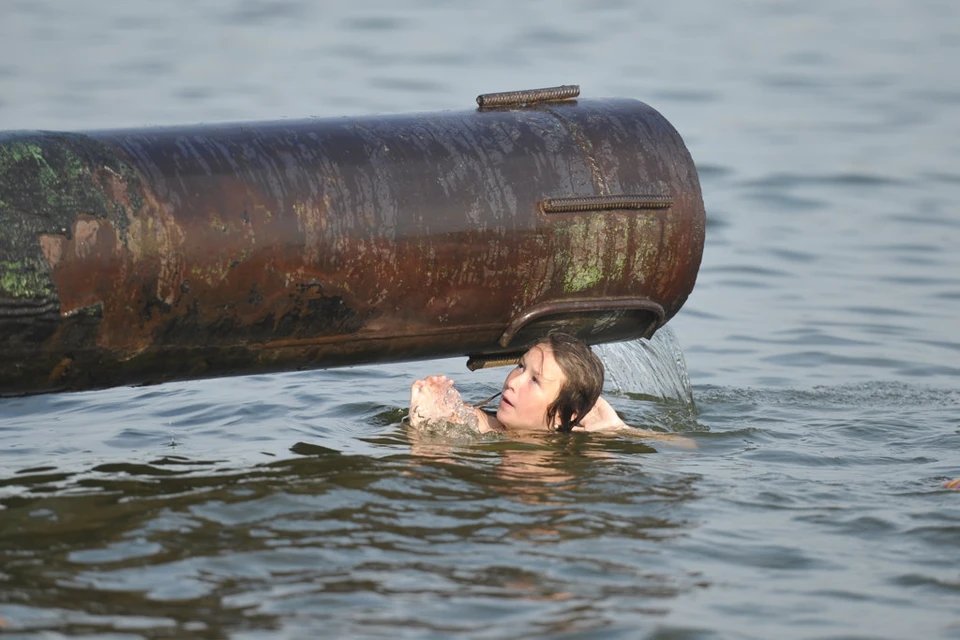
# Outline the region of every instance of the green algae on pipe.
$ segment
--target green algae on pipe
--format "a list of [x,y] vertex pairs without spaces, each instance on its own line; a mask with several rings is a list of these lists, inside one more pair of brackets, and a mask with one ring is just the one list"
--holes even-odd
[[695,166],[680,136],[657,111],[633,99],[571,101],[472,111],[66,133],[0,132],[0,353],[0,396],[210,377],[462,355],[486,357],[515,352],[550,328],[564,328],[594,343],[650,335],[679,310],[694,286],[703,248],[705,217]]

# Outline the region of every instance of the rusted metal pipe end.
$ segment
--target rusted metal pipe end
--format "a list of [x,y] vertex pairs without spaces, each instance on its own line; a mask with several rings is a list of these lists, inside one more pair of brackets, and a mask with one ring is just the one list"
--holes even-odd
[[476,100],[480,108],[516,106],[526,106],[539,103],[561,101],[577,97],[580,93],[580,85],[561,85],[561,86],[545,88],[485,94],[478,95]]

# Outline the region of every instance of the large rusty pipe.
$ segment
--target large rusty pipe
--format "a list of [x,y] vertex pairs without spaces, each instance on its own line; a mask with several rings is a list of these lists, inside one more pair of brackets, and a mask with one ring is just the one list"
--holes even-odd
[[594,343],[650,335],[678,311],[694,286],[704,242],[705,216],[696,168],[678,133],[655,109],[633,99],[525,103],[458,112],[67,133],[0,132],[0,395],[18,395],[206,377],[462,355],[482,358],[516,352],[550,328],[564,328]]

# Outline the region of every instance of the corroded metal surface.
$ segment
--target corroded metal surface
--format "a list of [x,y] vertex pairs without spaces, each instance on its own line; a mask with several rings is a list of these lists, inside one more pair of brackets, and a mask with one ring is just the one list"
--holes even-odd
[[[697,173],[680,136],[659,113],[637,100],[600,100],[543,104],[521,109],[73,133],[11,132],[0,138],[0,396],[216,376],[457,355],[490,356],[514,352],[552,326],[574,331],[593,343],[651,334],[679,310],[694,286],[703,247],[705,219]],[[543,210],[550,201],[575,205]]]

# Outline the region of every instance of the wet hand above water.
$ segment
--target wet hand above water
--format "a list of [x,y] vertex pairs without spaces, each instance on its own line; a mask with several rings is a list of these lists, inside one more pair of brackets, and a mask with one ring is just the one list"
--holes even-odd
[[443,375],[434,375],[414,382],[411,387],[409,410],[409,422],[412,427],[417,427],[440,423],[464,425],[481,433],[497,429],[496,422],[474,406],[464,403],[452,380]]
[[414,382],[411,387],[409,410],[411,426],[417,427],[432,421],[452,421],[463,412],[464,406],[460,393],[454,388],[452,380],[442,375],[434,375]]

